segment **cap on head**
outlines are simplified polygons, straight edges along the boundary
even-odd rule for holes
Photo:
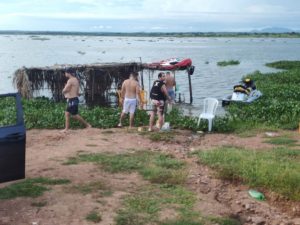
[[[252,80],[249,78],[245,78],[244,82],[245,81],[247,83],[248,83]]]

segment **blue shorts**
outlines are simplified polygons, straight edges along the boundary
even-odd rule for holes
[[[173,89],[174,88],[170,88],[169,90],[168,88],[168,94],[171,98],[172,102],[173,101],[175,100],[175,93]]]
[[[66,112],[68,112],[72,115],[77,115],[78,113],[78,109],[79,101],[78,97],[74,97],[76,98],[71,98],[67,100],[67,105]]]

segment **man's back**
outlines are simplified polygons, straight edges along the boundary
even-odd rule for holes
[[[175,78],[171,76],[167,76],[165,80],[165,84],[168,90],[169,89],[170,89],[174,87],[176,83],[175,80]]]
[[[125,93],[125,98],[129,98],[134,99],[132,98],[137,98],[138,91],[139,87],[139,83],[135,80],[130,78],[130,79],[125,80],[122,86],[122,93],[126,92]]]

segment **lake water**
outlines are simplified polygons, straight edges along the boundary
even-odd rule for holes
[[[40,66],[51,66],[55,64],[83,64],[107,62],[141,62],[152,62],[170,58],[191,58],[195,67],[194,75],[192,75],[193,105],[184,107],[191,111],[200,109],[202,102],[205,97],[214,97],[220,99],[230,94],[233,86],[240,81],[242,77],[257,70],[264,72],[271,72],[275,70],[265,66],[265,63],[281,60],[300,60],[300,39],[270,38],[181,38],[159,37],[117,37],[83,36],[45,35],[38,36],[22,35],[0,35],[0,93],[12,92],[16,91],[12,85],[12,79],[14,71],[23,66],[27,67]],[[176,78],[180,90],[184,95],[186,102],[189,102],[189,93],[187,75],[183,70],[176,72]],[[217,66],[217,61],[240,60],[240,65],[221,67]],[[158,74],[150,75],[145,70],[144,75],[144,80],[145,88],[148,89],[149,85]]]

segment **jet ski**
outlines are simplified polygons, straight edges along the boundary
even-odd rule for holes
[[[230,95],[222,99],[222,107],[229,105],[231,102],[235,102],[250,103],[256,100],[262,96],[262,92],[256,89],[256,87],[254,83],[250,78],[246,78],[243,82],[243,84],[235,85],[233,89],[234,89],[233,93]]]

